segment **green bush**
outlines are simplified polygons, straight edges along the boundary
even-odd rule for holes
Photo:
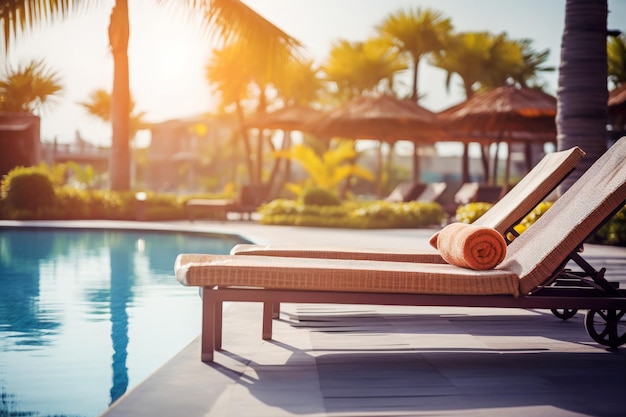
[[[459,206],[456,211],[456,220],[460,222],[471,224],[489,210],[493,205],[489,203],[481,202],[474,202]]]
[[[595,243],[614,245],[626,246],[626,206],[625,206],[617,212],[611,219],[600,228],[590,240],[590,242]]]
[[[54,187],[50,178],[53,174],[44,166],[26,168],[15,168],[6,175],[1,185],[0,212],[0,219],[15,220],[78,220],[91,219],[114,220],[135,220],[141,218],[147,220],[175,220],[187,218],[183,197],[146,192],[146,202],[139,202],[134,192],[117,192],[101,190],[89,190],[59,185]],[[141,208],[139,204],[146,204]]]
[[[322,189],[318,188],[311,188],[304,191],[300,197],[302,204],[306,205],[329,206],[337,206],[341,204],[340,199],[333,193],[327,190]]]
[[[383,201],[365,202],[348,201],[336,206],[305,205],[297,200],[275,200],[260,207],[258,211],[261,215],[262,224],[307,226],[316,227],[333,227],[366,229],[383,228],[410,228],[440,225],[445,217],[445,213],[439,204],[422,202],[392,203]]]
[[[52,182],[48,173],[39,167],[17,167],[10,171],[3,179],[1,187],[3,197],[9,205],[18,210],[27,210],[36,211],[51,206],[55,203],[55,192]]]

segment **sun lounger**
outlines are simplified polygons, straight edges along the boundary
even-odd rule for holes
[[[463,184],[456,194],[454,200],[457,205],[462,205],[474,202],[496,203],[500,199],[503,187],[499,186],[482,184],[477,182],[472,182]]]
[[[569,260],[579,261],[578,250],[590,235],[626,203],[626,139],[621,139],[608,151],[531,227],[508,246],[504,260],[494,269],[480,271],[444,264],[274,257],[197,254],[179,254],[175,264],[176,277],[182,285],[202,287],[203,313],[201,344],[202,361],[213,361],[214,349],[221,349],[222,303],[226,301],[255,301],[264,303],[262,338],[270,340],[272,328],[272,305],[277,302],[398,305],[530,308],[588,309],[585,326],[590,336],[601,345],[617,347],[626,343],[626,334],[620,324],[626,312],[626,292],[605,279],[603,271],[596,271],[584,263],[585,275],[568,274],[564,269]]]
[[[506,237],[510,237],[515,235],[513,228],[518,223],[561,183],[564,178],[572,171],[585,154],[580,148],[576,147],[568,150],[547,154],[517,185],[473,224],[491,227]],[[378,249],[365,249],[357,247],[345,248],[337,248],[306,246],[296,246],[287,243],[278,245],[267,245],[239,244],[232,249],[231,254],[297,257],[305,257],[334,259],[384,260],[388,261],[409,262],[442,263],[441,255],[435,250],[428,252],[407,249],[400,251],[382,248]]]
[[[244,185],[238,197],[230,199],[202,199],[204,198],[191,199],[186,202],[186,207],[189,221],[193,223],[198,212],[218,220],[227,220],[227,216],[229,212],[238,213],[241,217],[250,219],[252,214],[263,201],[265,195],[266,187],[260,186],[255,187]]]

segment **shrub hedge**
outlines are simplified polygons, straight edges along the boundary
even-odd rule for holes
[[[593,243],[622,246],[626,246],[626,205],[594,234],[589,238],[588,242]],[[457,220],[467,223],[472,223],[488,210],[492,205],[488,203],[469,203],[458,208],[456,214]],[[521,234],[548,210],[552,206],[552,202],[543,202],[538,205],[518,224],[514,227],[517,233]]]
[[[343,202],[339,205],[323,205],[305,204],[301,201],[278,199],[259,207],[258,211],[261,215],[261,223],[275,225],[291,225],[317,227],[335,227],[364,229],[387,228],[410,228],[441,225],[445,217],[445,213],[439,204],[422,202],[392,203],[384,201],[360,202],[353,201]]]
[[[38,167],[17,167],[5,176],[0,184],[0,219],[11,220],[79,220],[93,219],[114,220],[178,220],[187,218],[185,203],[188,198],[218,198],[224,196],[197,195],[184,197],[150,192],[145,193],[145,201],[137,200],[135,192],[119,192],[79,189],[55,184],[59,183],[48,170]],[[446,216],[440,204],[423,202],[394,203],[383,201],[340,201],[333,195],[322,190],[311,190],[299,200],[277,199],[258,208],[262,224],[365,229],[392,228],[410,228],[438,226],[444,222]],[[626,246],[626,205],[589,240],[594,243]],[[492,206],[487,203],[471,203],[458,208],[456,215],[458,221],[472,223]],[[550,207],[551,203],[544,202],[540,204],[514,228],[521,234]]]

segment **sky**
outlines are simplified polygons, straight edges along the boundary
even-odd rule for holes
[[[535,51],[551,50],[547,64],[558,69],[561,37],[564,24],[565,0],[247,0],[243,0],[248,5],[289,34],[302,42],[310,55],[320,64],[326,58],[333,42],[339,39],[362,41],[375,34],[375,26],[390,14],[402,9],[421,7],[438,10],[451,19],[455,31],[488,31],[494,33],[506,32],[511,39],[531,39]],[[18,38],[9,50],[8,59],[0,68],[12,67],[43,59],[47,66],[59,74],[64,90],[53,106],[41,112],[41,140],[48,142],[56,140],[62,143],[72,142],[79,131],[82,138],[99,145],[110,144],[111,128],[90,115],[77,103],[88,100],[90,93],[97,89],[111,90],[113,68],[108,46],[107,27],[114,0],[104,0],[99,6],[79,11],[62,21],[36,28]],[[211,111],[215,103],[204,75],[206,65],[211,53],[211,47],[198,29],[181,15],[174,14],[155,0],[133,0],[129,2],[131,27],[129,54],[131,91],[138,111],[143,111],[147,122],[160,122],[176,118],[188,117]],[[422,63],[419,81],[420,94],[426,94],[419,104],[433,111],[440,111],[463,100],[463,92],[456,81],[448,92],[445,87],[445,72]],[[608,28],[626,31],[626,0],[609,0]],[[548,92],[556,96],[558,71],[542,76],[548,85]]]

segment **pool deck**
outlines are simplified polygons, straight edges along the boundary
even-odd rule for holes
[[[280,319],[275,321],[273,341],[261,340],[261,305],[254,303],[233,303],[227,307],[224,316],[223,350],[216,353],[214,364],[200,362],[199,338],[195,340],[145,381],[121,397],[102,417],[179,416],[191,417],[294,416],[336,417],[357,416],[625,416],[626,412],[626,346],[612,352],[595,343],[585,332],[582,313],[567,321],[558,320],[549,311],[493,308],[363,306],[282,304]],[[162,223],[63,222],[66,227],[128,227],[237,234],[256,243],[289,242],[294,244],[313,243],[317,245],[376,247],[427,247],[427,240],[434,230],[379,230],[375,231],[263,226],[255,222],[237,221],[218,222],[201,221]],[[607,277],[626,285],[626,248],[586,245],[584,257],[596,267],[608,267]]]

